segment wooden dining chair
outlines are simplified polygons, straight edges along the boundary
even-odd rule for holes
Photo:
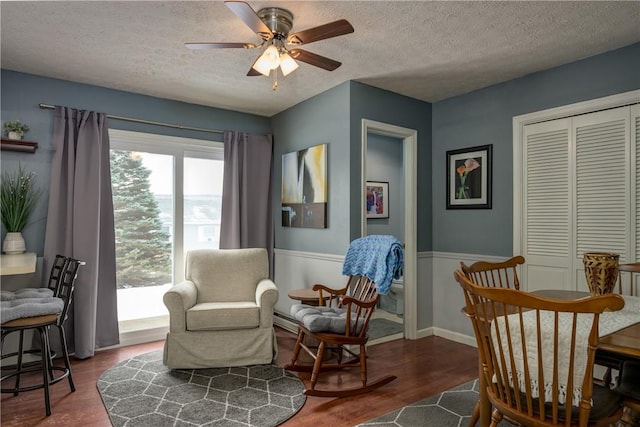
[[[637,280],[637,276],[640,275],[640,263],[628,263],[618,265],[618,285],[615,290],[621,295],[634,296],[640,296],[640,284]],[[613,356],[605,352],[599,351],[596,355],[596,365],[606,368],[599,381],[601,385],[611,386],[613,378],[613,370],[620,371],[621,367],[621,361],[619,357]]]
[[[640,274],[640,262],[632,263],[620,264],[618,267],[619,274],[618,275],[618,293],[622,295],[636,296],[640,296],[640,284],[638,281],[638,277]]]
[[[593,384],[593,372],[595,353],[599,341],[598,328],[599,315],[605,310],[612,311],[620,310],[624,305],[622,297],[614,294],[573,301],[551,299],[513,289],[478,286],[471,281],[459,270],[453,274],[463,290],[466,305],[465,310],[472,323],[479,351],[486,386],[480,391],[494,408],[490,426],[496,426],[504,417],[519,424],[529,426],[601,426],[616,422],[622,415],[621,398],[613,390]]]
[[[311,372],[310,388],[304,391],[306,395],[325,397],[345,397],[369,392],[394,380],[396,376],[385,376],[372,382],[367,379],[367,363],[366,344],[368,340],[368,325],[379,298],[374,282],[368,277],[352,275],[343,289],[333,289],[321,284],[315,284],[312,289],[319,293],[319,301],[326,301],[326,306],[311,306],[300,304],[292,307],[292,314],[298,322],[298,334],[291,362],[284,369],[300,372]],[[320,389],[316,387],[321,372],[344,369],[345,368],[360,368],[360,379],[363,386],[350,388]],[[302,350],[314,360],[313,365],[305,364],[298,359]],[[348,347],[356,345],[359,349],[358,355]],[[325,357],[325,351],[331,351],[331,358]],[[309,341],[318,343],[316,347],[309,345]]]
[[[630,360],[623,361],[620,367],[619,375],[615,390],[618,393],[623,397],[623,404],[626,408],[623,417],[623,425],[632,427],[640,425],[640,360]]]
[[[627,408],[626,413],[623,419],[627,426],[640,426],[640,361],[632,360],[627,360],[613,367],[618,369],[618,377],[615,388],[616,391],[622,394],[624,406]],[[632,263],[620,264],[618,268],[619,272],[618,281],[618,293],[622,295],[636,296],[640,296],[640,282],[637,281],[640,274],[640,262]],[[604,380],[607,384],[611,384],[611,367],[609,367],[605,375]]]
[[[520,284],[517,272],[517,266],[525,263],[524,257],[518,255],[503,261],[498,262],[478,261],[469,266],[462,262],[460,262],[461,269],[467,278],[475,284],[481,286],[520,289]],[[480,403],[478,402],[475,406],[468,426],[475,426],[480,416]]]
[[[524,257],[520,256],[511,257],[513,258],[498,262],[478,261],[469,266],[460,261],[461,269],[467,278],[475,284],[481,286],[520,289],[520,284],[517,272],[517,266],[525,263]]]

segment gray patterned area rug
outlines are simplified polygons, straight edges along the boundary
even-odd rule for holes
[[[162,350],[137,356],[119,363],[103,373],[97,381],[97,386],[113,426],[117,427],[208,426],[251,426],[260,427],[277,426],[295,414],[305,404],[304,385],[300,379],[276,365],[260,365],[244,367],[183,370],[170,370],[162,364]]]
[[[390,427],[394,426],[405,427],[424,427],[428,426],[439,427],[459,427],[468,426],[472,413],[479,396],[478,391],[478,381],[474,380],[443,392],[439,394],[396,410],[359,425],[356,427]],[[512,426],[504,420],[497,425],[501,427]]]

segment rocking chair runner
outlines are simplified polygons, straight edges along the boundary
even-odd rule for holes
[[[305,395],[325,397],[345,397],[368,392],[395,380],[396,376],[386,376],[373,382],[367,381],[367,365],[366,344],[368,340],[368,324],[379,297],[373,280],[363,276],[351,275],[345,288],[336,290],[317,283],[312,289],[318,292],[321,302],[325,296],[324,293],[329,293],[329,298],[326,306],[313,307],[298,303],[292,308],[292,312],[299,323],[299,331],[292,358],[291,364],[286,365],[284,369],[301,372],[312,372],[310,389],[305,390]],[[320,372],[360,366],[362,387],[346,389],[324,390],[316,388]],[[313,365],[298,364],[298,357],[302,349],[314,359]],[[309,336],[320,342],[316,348],[304,343]],[[359,356],[346,346],[359,346]],[[325,360],[325,351],[332,350],[332,359]],[[343,361],[344,352],[353,357]]]

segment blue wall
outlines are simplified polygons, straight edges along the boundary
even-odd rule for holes
[[[433,251],[509,256],[513,253],[513,143],[512,118],[519,115],[610,95],[640,89],[640,43],[549,70],[537,73],[433,104]],[[493,210],[446,210],[446,150],[475,146],[493,143]]]
[[[39,102],[102,111],[110,114],[205,128],[236,130],[274,134],[274,162],[273,187],[276,248],[343,255],[352,238],[359,237],[362,202],[360,198],[360,159],[361,119],[365,118],[418,130],[418,250],[510,256],[512,252],[513,214],[512,117],[518,115],[640,88],[640,42],[630,46],[446,100],[431,104],[355,82],[347,82],[303,102],[271,118],[189,104],[87,85],[1,70],[1,121],[20,119],[32,128],[24,138],[40,143],[35,155],[2,151],[1,170],[13,170],[20,163],[37,173],[40,184],[47,192],[50,170],[53,111],[38,109]],[[329,208],[327,229],[288,229],[280,226],[281,154],[328,142]],[[445,158],[447,150],[493,143],[493,210],[445,210]],[[42,254],[47,204],[46,196],[40,202],[29,226],[24,233],[28,249]],[[109,125],[114,128],[221,141],[221,135],[136,124],[112,120]]]
[[[420,167],[431,164],[431,104],[359,83],[351,81],[342,84],[272,117],[274,140],[274,218],[280,218],[280,196],[281,158],[282,154],[322,143],[329,143],[328,180],[328,229],[306,229],[282,227],[278,219],[275,225],[275,248],[344,255],[351,240],[360,237],[362,208],[361,191],[361,119],[368,119],[418,130],[418,198],[418,250],[429,250],[431,245],[431,177],[429,167]]]
[[[21,164],[27,170],[36,172],[39,185],[44,190],[44,197],[39,202],[29,224],[23,233],[28,251],[36,252],[41,256],[43,252],[52,151],[53,111],[38,108],[39,103],[51,104],[104,112],[108,114],[209,129],[232,130],[263,134],[271,132],[271,120],[265,117],[190,104],[72,82],[42,77],[5,70],[1,70],[1,122],[18,119],[29,125],[30,129],[23,139],[38,142],[38,148],[34,154],[3,151],[1,161],[2,171],[13,171]],[[110,128],[136,131],[217,141],[222,141],[222,135],[110,120]],[[6,232],[3,227],[2,239]]]
[[[273,202],[275,224],[275,248],[310,252],[340,254],[346,253],[350,239],[349,220],[351,213],[349,209],[350,192],[348,183],[350,178],[349,163],[350,144],[349,137],[349,86],[347,82],[300,103],[272,117],[272,124],[274,139]],[[328,200],[327,229],[291,228],[281,226],[281,194],[282,154],[296,151],[323,143],[328,143],[327,180]]]
[[[432,148],[431,146],[432,136],[431,122],[432,106],[428,103],[357,82],[351,81],[350,85],[351,147],[350,178],[352,194],[360,194],[361,160],[361,119],[367,119],[416,130],[418,138],[417,146],[417,198],[417,251],[430,251],[432,247],[432,174],[430,169]],[[360,237],[360,225],[363,203],[358,196],[351,199],[351,239]]]

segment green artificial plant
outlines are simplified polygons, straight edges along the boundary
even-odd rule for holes
[[[4,133],[8,136],[10,132],[14,132],[21,137],[25,135],[23,134],[29,130],[29,126],[20,122],[19,120],[12,120],[4,122],[3,127]]]
[[[35,185],[35,173],[31,172],[27,173],[20,165],[17,171],[13,172],[3,172],[0,185],[0,213],[2,223],[8,232],[20,232],[24,229],[33,210],[40,196],[41,192]]]

